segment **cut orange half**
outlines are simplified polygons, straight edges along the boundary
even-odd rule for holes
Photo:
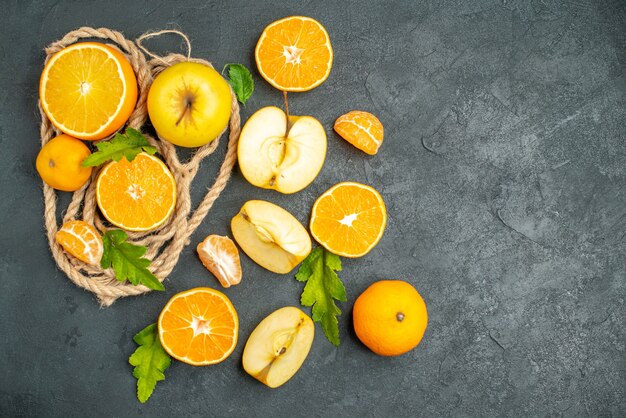
[[[44,68],[40,81],[40,99],[41,105],[48,118],[60,131],[77,138],[87,140],[97,140],[107,137],[122,127],[133,112],[137,99],[137,81],[131,65],[124,55],[112,46],[95,42],[84,42],[71,45],[53,55]]]
[[[258,41],[255,51],[255,57],[258,69],[263,78],[273,86],[282,91],[297,92],[308,91],[318,86],[328,78],[331,70],[333,59],[333,52],[329,36],[325,28],[318,22],[312,18],[300,16],[291,16],[274,22],[265,28]]]
[[[106,219],[114,225],[129,231],[147,231],[157,228],[167,220],[173,211],[176,203],[177,190],[174,178],[167,166],[158,158],[145,153],[140,153],[129,163],[124,157],[118,162],[111,162],[100,172],[96,186],[96,194],[98,206]]]
[[[234,307],[226,295],[216,290],[209,288],[195,288],[177,294],[170,299],[159,316],[158,323],[159,338],[164,349],[173,357],[180,361],[197,366],[216,364],[226,359],[233,351],[236,346],[238,338],[238,316]]]
[[[385,229],[387,216],[384,202],[380,194],[370,186],[354,182],[343,182],[334,186],[320,196],[313,206],[310,224],[311,233],[318,242],[332,253],[342,256],[355,258],[365,255],[379,242]]]

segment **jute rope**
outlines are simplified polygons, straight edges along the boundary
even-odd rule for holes
[[[216,150],[224,131],[212,142],[197,149],[187,162],[180,162],[173,144],[144,133],[171,170],[177,183],[177,203],[174,211],[166,223],[156,230],[146,233],[128,232],[130,242],[147,247],[146,257],[152,260],[150,269],[161,282],[171,273],[190,237],[203,220],[227,184],[236,161],[236,147],[240,132],[240,113],[236,97],[233,92],[227,151],[214,183],[208,190],[203,199],[193,211],[190,194],[190,187],[202,161]],[[170,30],[144,34],[134,42],[127,39],[119,32],[104,28],[83,27],[69,33],[45,49],[47,62],[53,54],[83,38],[99,38],[111,41],[128,57],[137,77],[139,97],[134,111],[127,122],[127,126],[140,130],[147,120],[146,98],[153,78],[166,68],[178,62],[189,61],[212,66],[208,61],[191,58],[191,48],[188,38],[179,31]],[[111,269],[104,270],[97,266],[90,266],[65,253],[54,237],[59,227],[56,220],[57,198],[55,190],[43,183],[44,207],[44,221],[48,240],[52,254],[58,266],[75,284],[92,292],[97,296],[102,306],[109,306],[118,298],[142,294],[151,291],[145,287],[117,281]],[[74,193],[63,217],[63,222],[76,219],[82,219],[104,232],[109,227],[96,209],[96,181],[99,171],[97,167],[92,173],[90,181]],[[162,57],[147,51],[141,44],[142,40],[164,33],[175,33],[183,37],[187,44],[187,56],[172,54]],[[59,133],[39,107],[42,119],[40,133],[42,146]],[[153,60],[147,61],[142,51],[151,56]]]

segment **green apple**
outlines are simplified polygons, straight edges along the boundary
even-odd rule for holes
[[[147,102],[149,117],[159,137],[176,145],[184,147],[198,147],[213,141],[226,127],[230,118],[231,108],[231,90],[225,79],[214,69],[204,64],[189,62],[180,62],[166,69],[157,76],[149,90]]]

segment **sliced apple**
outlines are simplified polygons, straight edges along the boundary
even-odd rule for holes
[[[259,110],[250,117],[241,131],[238,147],[238,156],[240,169],[245,178],[253,185],[268,189],[273,189],[285,194],[295,193],[305,188],[315,179],[323,166],[327,147],[327,138],[324,128],[318,120],[309,116],[291,116],[287,125],[287,115],[280,109],[272,105]]]
[[[309,234],[299,221],[288,212],[280,207],[267,201],[257,200],[252,200],[245,203],[238,214],[231,221],[231,229],[235,240],[246,254],[259,265],[275,273],[286,274],[293,270],[311,251],[311,240]]]
[[[279,387],[290,379],[300,368],[308,354],[314,338],[314,324],[310,317],[296,307],[285,307],[275,311],[260,322],[251,334],[245,346],[243,354],[243,367],[246,372],[271,388]]]

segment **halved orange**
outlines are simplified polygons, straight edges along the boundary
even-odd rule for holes
[[[55,235],[55,239],[63,248],[66,252],[86,263],[92,265],[98,265],[103,255],[103,243],[100,235],[95,228],[86,222],[81,220],[75,220],[64,223]]]
[[[334,130],[345,140],[357,148],[370,155],[375,155],[382,144],[384,137],[384,129],[382,124],[376,116],[368,112],[355,110],[347,113],[341,116],[335,121]]]
[[[146,153],[140,153],[130,163],[124,158],[117,162],[111,162],[100,172],[96,186],[97,203],[102,213],[109,222],[123,229],[131,231],[148,231],[156,228],[164,223],[169,217],[175,208],[177,192],[176,184],[173,175],[165,164],[159,159]]]
[[[313,206],[310,224],[311,233],[318,242],[332,253],[342,256],[354,258],[365,255],[379,242],[385,229],[387,216],[384,202],[380,194],[370,186],[354,182],[343,182],[334,186],[320,196],[316,201]]]
[[[328,78],[331,70],[333,59],[333,52],[329,36],[325,28],[318,22],[310,17],[292,16],[274,22],[267,26],[259,38],[255,51],[255,57],[258,69],[263,78],[273,86],[282,91],[299,92],[310,90],[318,86]]]
[[[52,123],[61,131],[76,138],[87,140],[97,140],[107,137],[122,127],[133,112],[137,99],[138,90],[136,78],[130,63],[120,51],[109,45],[95,42],[81,42],[69,46],[53,55],[46,65],[40,79],[40,100],[42,108]]]
[[[238,315],[233,305],[226,295],[214,289],[201,287],[178,293],[171,298],[162,311],[158,320],[158,328],[160,341],[164,349],[173,357],[183,362],[197,366],[216,364],[224,360],[233,352],[238,340]]]

